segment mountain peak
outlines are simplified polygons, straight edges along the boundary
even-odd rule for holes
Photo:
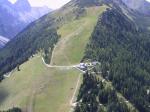
[[[29,5],[31,4],[27,1],[29,0],[17,0],[15,4],[22,4],[23,3],[27,5]]]
[[[15,8],[21,11],[25,11],[26,9],[26,11],[31,9],[31,6],[29,2],[27,1],[29,0],[16,0],[18,1],[14,4]]]

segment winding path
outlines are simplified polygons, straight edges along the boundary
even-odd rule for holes
[[[46,64],[42,56],[42,60],[45,66],[51,68],[74,68],[78,66],[78,64],[76,65],[63,66],[59,65],[54,65]]]
[[[70,65],[67,66],[55,65],[46,64],[43,58],[42,59],[42,60],[45,66],[49,68],[63,68],[64,69],[75,68],[84,73],[85,72],[81,70],[77,67],[80,66],[80,64]]]
[[[73,94],[73,96],[70,102],[70,105],[72,105],[74,101],[77,90],[79,86],[81,75],[82,74],[79,74],[78,79],[75,90]]]

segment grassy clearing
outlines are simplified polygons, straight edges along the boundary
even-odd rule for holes
[[[87,10],[87,15],[77,20],[71,21],[67,23],[60,28],[58,32],[61,36],[61,38],[57,45],[56,46],[53,53],[52,64],[60,65],[64,65],[69,64],[67,65],[79,63],[84,55],[84,51],[86,46],[88,42],[95,25],[96,25],[98,17],[101,13],[105,11],[107,7],[106,6],[102,6],[100,7],[92,7],[88,9]]]
[[[64,70],[58,69],[54,69],[46,68],[43,64],[41,60],[41,57],[35,57],[29,61],[25,63],[20,67],[21,71],[19,73],[18,71],[14,72],[12,76],[11,77],[6,79],[1,83],[0,88],[2,90],[2,89],[6,91],[4,91],[0,91],[0,92],[4,92],[7,93],[5,97],[5,99],[1,99],[0,110],[4,110],[10,108],[14,107],[12,106],[17,106],[21,108],[25,111],[32,112],[42,112],[40,111],[49,112],[67,112],[70,108],[70,101],[74,92],[78,78],[78,77],[80,73],[78,70],[72,69]],[[81,80],[80,84],[83,81]],[[0,93],[0,94],[4,94],[2,93]]]

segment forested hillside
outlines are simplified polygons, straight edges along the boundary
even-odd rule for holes
[[[83,79],[83,83],[81,86],[80,91],[78,96],[77,105],[75,109],[75,112],[138,112],[136,108],[129,102],[119,93],[115,90],[109,81],[104,79],[105,78],[101,77],[101,74],[98,74],[99,69],[98,71],[95,67],[94,70],[94,71],[96,70],[96,72],[94,75],[93,72],[89,71],[84,74]]]
[[[129,19],[119,10],[119,11],[115,9],[110,9],[105,12],[102,16],[100,16],[99,20],[91,37],[90,42],[87,46],[84,59],[89,59],[96,60],[102,63],[102,76],[106,79],[112,82],[113,85],[118,92],[119,92],[133,104],[134,104],[137,109],[141,112],[149,112],[150,110],[150,96],[149,92],[150,88],[150,58],[149,60],[150,54],[150,32],[140,29],[142,28],[137,28],[134,23]],[[121,108],[118,104],[113,101],[109,106],[108,105],[107,111],[112,112],[111,108],[116,106]],[[98,96],[103,90],[98,92],[96,88],[94,93],[89,95],[91,96],[88,100],[92,100],[94,98],[92,96]],[[125,112],[129,112],[123,108],[119,111],[119,110],[113,111]],[[87,85],[88,82],[93,82],[91,81],[85,81],[83,85]],[[81,94],[86,94],[86,91],[79,91],[83,93]],[[101,104],[105,104],[106,103],[100,100]],[[96,110],[97,109],[97,105],[93,104]],[[98,87],[95,85],[90,85],[90,86],[94,87]],[[87,104],[89,102],[85,101],[83,104]],[[84,99],[84,95],[80,98],[80,99]],[[90,110],[86,110],[86,112],[90,112]],[[91,79],[89,78],[88,80],[93,80],[93,78]],[[103,95],[99,97],[101,98],[100,99],[104,96]],[[115,94],[111,93],[111,96]],[[81,110],[79,111],[76,112],[82,112]],[[82,109],[85,109],[84,106]],[[85,78],[88,77],[87,75]],[[104,95],[106,95],[105,92]]]
[[[32,56],[36,53],[41,51],[42,53],[43,51],[43,57],[44,57],[46,62],[48,63],[50,62],[50,58],[51,52],[53,48],[59,37],[55,28],[52,27],[54,23],[54,22],[53,18],[49,18],[50,20],[51,21],[46,24],[40,23],[42,24],[36,24],[36,21],[29,26],[22,32],[16,36],[17,37],[12,40],[14,41],[9,42],[5,48],[0,51],[0,69],[1,67],[0,76],[0,80],[2,80],[5,73],[9,72],[13,69],[17,67],[19,71],[19,65],[26,61]],[[44,20],[44,16],[42,20],[43,22]]]

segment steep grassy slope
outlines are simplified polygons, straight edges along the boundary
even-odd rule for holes
[[[89,38],[95,26],[99,15],[103,13],[106,10],[107,6],[103,5],[104,6],[91,7],[86,10],[86,16],[84,16],[79,19],[77,19],[73,21],[71,21],[65,24],[58,30],[58,34],[62,35],[61,36],[60,40],[55,47],[53,53],[52,60],[51,64],[62,65],[69,65],[74,63],[75,64],[80,62],[84,54],[85,47],[89,40]]]

